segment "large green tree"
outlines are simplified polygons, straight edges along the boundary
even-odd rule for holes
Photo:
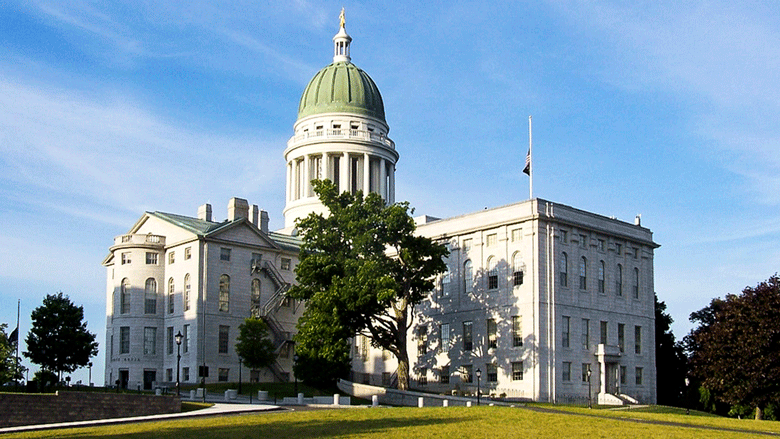
[[[54,295],[48,295],[44,298],[43,303],[32,312],[32,327],[26,338],[27,350],[23,354],[36,364],[47,370],[57,373],[60,381],[63,372],[70,373],[80,367],[88,366],[90,358],[98,354],[98,344],[95,340],[95,335],[87,331],[87,324],[84,320],[83,307],[74,305],[67,296],[60,292]]]
[[[685,382],[687,371],[687,359],[682,344],[676,340],[671,328],[673,321],[672,317],[666,312],[667,306],[664,301],[659,301],[656,294],[655,299],[655,327],[657,379],[656,383],[658,404],[666,405],[679,406],[684,404],[683,397],[686,389]]]
[[[7,323],[2,323],[0,326],[0,385],[4,384],[15,379],[19,379],[18,374],[14,373],[16,364],[15,357],[15,344],[10,341],[8,336],[5,331],[7,327]]]
[[[274,362],[276,356],[273,344],[268,337],[268,328],[265,322],[257,318],[247,318],[239,327],[239,334],[236,341],[235,348],[237,353],[242,359],[245,365],[252,369],[258,369],[266,367],[270,365]]]
[[[696,378],[701,381],[703,387],[712,392],[715,398],[734,406],[755,407],[755,419],[762,419],[764,410],[770,403],[780,400],[780,279],[775,275],[753,288],[747,286],[740,295],[729,295],[724,299],[714,299],[709,306],[691,315],[691,321],[698,324],[687,337],[687,343],[691,353],[691,360]]]
[[[324,321],[333,327],[332,331],[327,331],[329,347],[335,349],[341,346],[338,341],[360,334],[369,338],[373,346],[383,348],[395,355],[398,361],[398,387],[406,390],[409,386],[409,360],[407,350],[407,332],[411,325],[414,307],[421,302],[434,287],[433,278],[446,270],[442,258],[448,254],[446,248],[428,238],[414,235],[415,225],[407,202],[387,205],[378,194],[340,192],[331,181],[313,181],[314,191],[328,211],[328,215],[312,214],[295,222],[303,241],[296,273],[298,282],[289,292],[290,296],[307,301],[307,308],[299,322],[298,342],[314,346],[315,340],[301,340],[305,337],[321,337],[317,331],[307,330],[308,326],[322,325]]]

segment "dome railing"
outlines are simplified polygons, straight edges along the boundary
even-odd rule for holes
[[[288,143],[304,143],[308,141],[320,141],[324,139],[331,140],[359,140],[382,143],[391,149],[395,149],[394,142],[384,134],[365,130],[337,128],[324,129],[304,132],[300,134],[292,136]]]

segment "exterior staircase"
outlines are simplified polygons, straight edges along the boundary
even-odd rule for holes
[[[259,309],[259,315],[254,317],[260,317],[267,325],[271,333],[276,353],[278,354],[288,343],[293,343],[290,337],[290,333],[284,329],[275,317],[276,313],[282,305],[288,291],[290,284],[284,280],[276,268],[269,261],[264,261],[262,265],[261,269],[274,284],[277,288],[264,306]],[[282,382],[289,381],[289,372],[285,372],[283,368],[276,359],[269,368],[277,381]]]

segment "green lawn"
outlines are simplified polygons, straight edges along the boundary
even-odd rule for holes
[[[572,409],[575,413],[548,413],[516,408],[482,406],[478,407],[422,408],[365,408],[286,412],[276,412],[118,425],[102,427],[44,431],[12,435],[3,435],[3,439],[10,438],[226,438],[234,439],[247,438],[281,439],[286,438],[371,438],[394,439],[425,438],[545,437],[562,438],[576,437],[631,438],[734,438],[761,437],[757,431],[777,431],[772,423],[674,414],[580,409]],[[717,421],[714,425],[730,428],[754,430],[756,434],[716,431],[696,428],[629,422],[616,417],[634,416],[638,419],[655,419],[665,421],[693,423]],[[581,416],[580,412],[600,415],[596,416]]]

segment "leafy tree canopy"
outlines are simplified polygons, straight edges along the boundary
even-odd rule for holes
[[[309,334],[316,337],[316,331],[305,329],[328,322],[335,329],[329,335],[340,339],[331,339],[328,346],[332,349],[342,349],[337,341],[360,334],[369,338],[374,346],[383,348],[395,355],[398,360],[398,387],[407,390],[409,383],[409,363],[405,337],[411,324],[411,316],[415,305],[420,303],[434,286],[432,279],[447,268],[441,258],[447,255],[446,248],[428,238],[414,235],[415,227],[408,203],[404,202],[387,206],[378,194],[340,192],[331,181],[313,181],[314,191],[328,211],[329,215],[312,214],[296,223],[303,240],[299,263],[296,269],[298,284],[288,292],[293,297],[307,301],[307,309],[298,324],[300,341]],[[342,350],[330,358],[344,355]]]
[[[4,323],[0,325],[0,385],[8,382],[14,380],[15,356],[15,345],[10,342],[8,336],[5,331],[8,325]]]
[[[63,372],[70,373],[80,367],[88,366],[90,358],[98,354],[98,344],[95,340],[95,335],[87,331],[87,324],[84,320],[83,307],[74,305],[67,296],[60,292],[55,295],[48,295],[43,299],[43,304],[32,312],[32,327],[26,338],[27,350],[23,354],[34,363],[49,371],[56,372],[61,380]]]
[[[266,323],[260,319],[256,318],[247,318],[239,327],[239,335],[236,342],[235,348],[238,355],[242,358],[245,365],[252,369],[258,369],[266,367],[270,365],[274,362],[276,356],[274,346],[268,337],[268,328]]]
[[[672,317],[666,312],[667,306],[664,301],[659,302],[656,294],[655,299],[655,329],[656,351],[657,383],[657,404],[681,406],[684,402],[681,398],[686,390],[685,379],[687,372],[687,361],[682,344],[676,340],[671,328],[673,321]]]
[[[716,398],[733,406],[756,407],[756,419],[761,419],[764,410],[771,402],[780,400],[780,279],[776,275],[752,288],[747,286],[740,295],[729,295],[724,299],[714,299],[708,307],[691,314],[691,321],[699,324],[686,338],[687,346],[690,351],[694,374],[701,381],[703,386],[712,391]]]

